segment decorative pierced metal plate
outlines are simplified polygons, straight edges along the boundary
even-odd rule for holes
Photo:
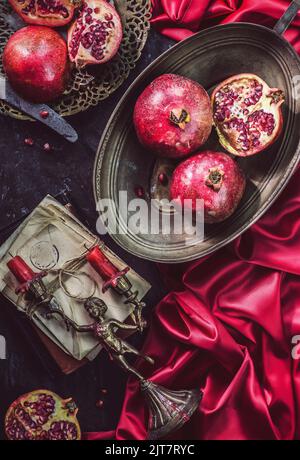
[[[126,79],[131,71],[135,66],[140,56],[148,35],[151,15],[150,11],[151,7],[151,0],[115,0],[112,2],[121,16],[123,26],[124,36],[117,56],[111,61],[106,64],[92,67],[82,70],[74,69],[71,82],[62,98],[50,106],[62,116],[69,116],[86,110],[92,106],[96,106],[101,100],[105,99],[115,91]],[[23,23],[12,10],[7,0],[1,0],[0,5],[0,51],[1,57],[6,43],[13,32],[24,25]],[[24,115],[16,110],[3,101],[0,101],[0,112],[19,119],[29,119]],[[0,74],[4,76],[4,72],[1,58],[0,67]]]

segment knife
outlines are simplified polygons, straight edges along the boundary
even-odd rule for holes
[[[19,110],[46,125],[64,137],[68,141],[73,143],[78,140],[78,134],[71,125],[64,120],[61,116],[48,106],[44,104],[36,104],[26,101],[16,94],[8,82],[4,77],[0,77],[0,98]],[[42,118],[41,113],[45,111],[48,112],[47,118]]]

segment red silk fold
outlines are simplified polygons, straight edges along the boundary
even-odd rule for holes
[[[152,0],[153,8],[153,16],[152,23],[158,31],[172,39],[179,41],[190,36],[194,33],[213,25],[224,24],[231,22],[249,22],[262,24],[269,27],[273,27],[278,19],[283,15],[290,2],[283,0],[207,0]],[[298,15],[293,24],[286,33],[286,37],[295,47],[298,52],[300,52],[300,16]]]
[[[187,424],[169,438],[190,440],[201,439],[278,439],[287,440],[300,438],[300,359],[292,359],[292,337],[300,334],[300,169],[299,167],[281,196],[263,218],[230,245],[209,256],[188,264],[159,267],[171,291],[156,308],[143,352],[155,358],[155,367],[140,362],[140,370],[153,381],[174,390],[200,388],[205,392],[198,410]],[[288,6],[288,1],[234,0],[153,0],[153,25],[166,35],[179,40],[209,25],[234,21],[247,21],[273,26]],[[129,378],[121,416],[115,432],[85,434],[86,439],[109,439],[126,440],[146,438],[147,412],[136,379]],[[299,14],[286,36],[300,52],[300,19]]]

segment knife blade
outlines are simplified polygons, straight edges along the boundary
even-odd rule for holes
[[[9,83],[4,77],[0,77],[0,99],[4,100],[14,107],[26,114],[30,115],[33,118],[44,124],[64,137],[68,141],[73,143],[78,140],[78,135],[74,128],[68,123],[56,112],[48,106],[44,104],[36,104],[26,101],[16,94]],[[47,118],[42,118],[40,114],[44,111],[48,112]]]

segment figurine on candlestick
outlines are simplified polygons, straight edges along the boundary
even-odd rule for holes
[[[148,439],[158,439],[178,429],[188,421],[197,408],[202,398],[202,392],[196,389],[194,390],[171,391],[150,381],[145,379],[141,373],[127,362],[125,355],[130,353],[142,358],[149,363],[154,364],[153,358],[142,354],[131,345],[116,335],[117,329],[130,330],[134,331],[138,329],[139,325],[127,325],[113,319],[105,319],[107,308],[106,304],[99,298],[91,298],[85,302],[85,307],[90,316],[94,319],[93,323],[83,326],[76,324],[73,320],[69,319],[69,326],[73,327],[77,332],[91,332],[104,347],[111,356],[121,367],[136,377],[140,382],[140,387],[143,394],[149,407],[150,417],[148,429]]]
[[[125,304],[130,304],[134,305],[135,309],[134,311],[135,321],[138,326],[140,332],[142,332],[147,323],[142,318],[142,310],[145,306],[145,303],[138,299],[139,292],[133,290],[133,287],[130,281],[126,275],[130,269],[127,267],[121,271],[111,263],[100,248],[99,245],[90,250],[86,257],[87,260],[104,281],[103,290],[102,288],[103,293],[112,288],[118,295],[126,297]]]
[[[130,331],[136,331],[140,328],[136,325],[129,325],[113,319],[105,319],[105,315],[107,311],[107,307],[104,301],[98,298],[90,298],[85,303],[85,308],[90,316],[96,321],[88,325],[79,325],[72,320],[68,319],[69,326],[73,327],[78,332],[91,332],[109,353],[111,357],[117,361],[125,370],[134,374],[139,378],[143,378],[136,369],[129,365],[125,358],[125,354],[133,354],[144,359],[149,363],[154,364],[153,359],[147,356],[142,355],[138,350],[128,343],[117,336],[116,333],[118,329]]]

